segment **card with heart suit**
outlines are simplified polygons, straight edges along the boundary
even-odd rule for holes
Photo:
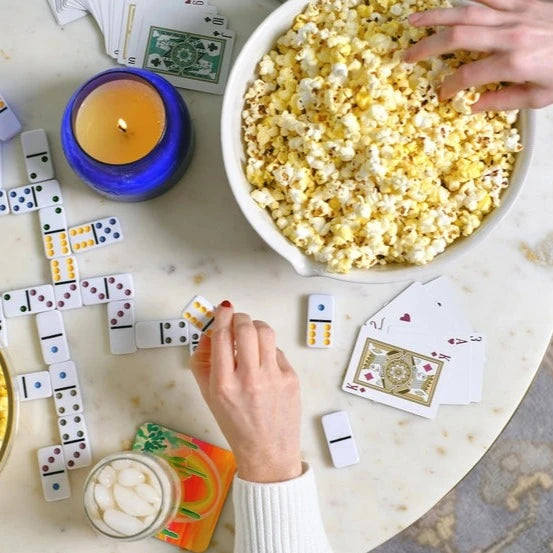
[[[465,405],[482,399],[482,379],[485,360],[485,338],[482,334],[474,332],[467,317],[462,308],[462,299],[455,286],[446,277],[440,277],[424,285],[418,282],[412,284],[367,320],[360,332],[349,363],[343,387],[346,391],[393,406],[399,406],[396,400],[382,400],[382,392],[371,391],[361,372],[355,381],[356,370],[362,365],[362,359],[368,337],[386,344],[407,348],[414,352],[442,362],[443,366],[439,380],[439,394],[433,396],[442,404]],[[433,416],[432,409],[413,408],[409,403],[401,402],[401,408],[423,416]],[[371,381],[376,377],[371,372]]]
[[[435,418],[440,402],[441,381],[445,360],[432,356],[433,347],[429,335],[424,342],[420,336],[414,337],[402,330],[396,334],[393,329],[385,333],[365,325],[361,330],[351,358],[343,385],[343,390],[378,402],[428,418]]]

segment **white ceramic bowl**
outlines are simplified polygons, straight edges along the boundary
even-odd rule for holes
[[[423,266],[396,264],[375,267],[367,270],[356,269],[347,274],[338,274],[327,271],[325,266],[306,255],[283,236],[266,210],[260,208],[250,196],[251,187],[244,174],[246,158],[243,144],[241,128],[245,92],[254,79],[257,65],[263,55],[271,50],[277,39],[291,27],[293,20],[307,5],[308,0],[288,0],[265,19],[250,37],[237,58],[229,78],[224,98],[221,120],[221,134],[223,157],[228,179],[237,202],[246,218],[263,240],[274,250],[288,260],[299,274],[305,276],[325,276],[343,281],[359,283],[381,283],[414,280],[440,273],[445,265],[458,258],[483,240],[509,211],[520,193],[530,164],[534,138],[534,116],[532,112],[525,111],[520,114],[518,125],[525,149],[518,155],[509,188],[503,193],[501,205],[489,214],[478,229],[469,237],[459,239],[428,264]]]

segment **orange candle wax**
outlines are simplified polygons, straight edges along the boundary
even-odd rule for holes
[[[118,165],[132,163],[144,157],[153,150],[162,137],[166,123],[166,115],[163,101],[156,89],[143,81],[132,79],[119,79],[100,85],[85,98],[79,108],[74,121],[74,131],[76,139],[80,146],[89,156],[103,163]]]

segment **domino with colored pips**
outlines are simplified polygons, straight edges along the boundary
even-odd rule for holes
[[[3,142],[12,138],[21,131],[21,124],[8,104],[5,98],[0,93],[0,141]]]
[[[50,150],[46,133],[43,129],[35,129],[21,134],[21,141],[28,177],[30,183],[36,183],[49,180],[54,178],[54,171],[52,163]]]
[[[8,195],[7,191],[0,188],[0,216],[4,215],[8,215],[10,213],[10,209],[9,204]],[[0,173],[2,169],[1,163],[0,166]]]
[[[22,214],[27,213],[48,207],[62,204],[62,199],[60,186],[57,180],[53,179],[34,185],[28,185],[11,189],[7,191],[11,209],[13,214]]]
[[[6,317],[14,317],[39,313],[55,309],[55,300],[53,288],[50,284],[34,287],[10,291],[2,294],[3,309]]]
[[[52,390],[50,378],[48,371],[39,371],[20,375],[19,374],[16,378],[19,394],[19,398],[21,402],[32,400],[47,398],[52,396]]]
[[[333,295],[319,294],[311,294],[308,299],[308,307],[307,336],[306,338],[307,346],[311,348],[330,348],[333,344],[333,328],[335,305],[335,301]]]
[[[131,300],[124,300],[108,303],[107,307],[108,315],[109,333],[110,349],[113,354],[122,354],[133,353],[137,351],[134,326],[135,326],[134,302]]]
[[[36,320],[42,353],[44,361],[48,365],[69,360],[70,357],[62,315],[58,310],[41,313],[36,316]]]
[[[60,311],[70,309],[79,308],[83,306],[79,276],[78,265],[75,256],[52,259],[50,265],[56,304],[56,308]]]
[[[113,216],[69,228],[69,237],[72,249],[75,253],[109,245],[119,242],[123,240],[123,235],[120,223],[117,217]]]
[[[196,329],[191,329],[190,333],[189,350],[190,355],[192,355],[198,348],[201,337],[201,332]]]
[[[135,327],[136,341],[137,347],[141,349],[181,346],[188,344],[189,338],[189,325],[185,320],[181,319],[175,320],[151,321],[145,321],[137,322]]]
[[[81,292],[84,305],[92,305],[128,299],[133,299],[135,295],[133,279],[131,274],[117,274],[114,275],[84,279],[81,283]]]
[[[46,257],[50,259],[62,257],[70,255],[71,251],[69,243],[68,231],[64,209],[62,205],[44,208],[39,210],[39,216],[41,231],[43,238],[43,243]]]
[[[3,311],[2,305],[2,301],[0,301],[0,348],[6,348],[8,345],[8,336],[6,320]]]
[[[208,336],[211,336],[212,331],[210,327],[214,320],[214,316],[215,306],[201,296],[197,295],[192,298],[192,299],[184,309],[183,313],[183,317],[188,323]]]
[[[88,466],[92,463],[92,454],[86,426],[84,415],[80,412],[79,414],[69,415],[58,418],[58,427],[67,469],[76,469]]]
[[[71,497],[71,491],[62,448],[61,444],[42,448],[37,451],[38,462],[40,470],[41,479],[44,497],[46,501],[53,501],[65,499]]]
[[[333,412],[322,417],[322,423],[333,464],[336,468],[340,468],[352,465],[359,462],[359,456],[348,415],[345,411]]]
[[[70,414],[77,414],[83,412],[83,405],[76,366],[71,360],[65,362],[52,364],[49,368],[50,379],[53,395],[55,405],[58,416],[64,416]]]

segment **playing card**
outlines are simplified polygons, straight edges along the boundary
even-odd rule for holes
[[[163,11],[159,11],[159,5],[152,5],[146,0],[125,0],[121,29],[120,33],[118,62],[127,65],[139,65],[137,59],[139,42],[141,35],[145,30],[145,22],[156,19],[167,21],[167,26],[172,29],[179,29],[187,21],[192,24],[198,25],[201,20],[202,14],[217,14],[217,7],[208,5],[200,6],[182,4],[182,0],[164,0]]]
[[[451,405],[468,405],[471,401],[470,373],[471,365],[471,352],[470,347],[460,347],[464,340],[460,338],[453,339],[449,335],[422,333],[413,333],[404,327],[390,326],[388,332],[401,342],[411,341],[415,349],[423,351],[427,344],[433,345],[429,356],[444,361],[444,367],[442,372],[441,381],[440,403]],[[470,344],[467,336],[466,344]]]
[[[483,388],[483,374],[486,362],[486,346],[487,338],[482,334],[474,333],[470,335],[471,353],[471,402],[479,402],[482,400]]]
[[[415,282],[397,296],[366,321],[365,325],[372,327],[373,329],[386,332],[388,327],[391,325],[405,326],[412,330],[416,330],[425,332],[430,331],[438,325],[439,318],[442,317],[439,307],[421,283]]]
[[[342,387],[344,391],[382,403],[427,418],[435,418],[440,403],[441,379],[445,361],[431,355],[433,348],[431,344],[412,339],[407,333],[398,337],[391,331],[385,334],[378,330],[365,325],[361,330],[350,361]]]
[[[451,328],[449,330],[459,333],[470,334],[472,331],[472,327],[464,311],[461,306],[462,302],[457,290],[448,278],[443,276],[429,282],[424,285],[424,289],[435,299],[442,311],[446,311],[452,318]]]
[[[186,16],[178,21],[173,21],[165,13],[151,12],[145,16],[136,52],[136,65],[161,74],[176,86],[210,93],[223,94],[229,70],[235,33],[223,28],[217,29],[212,18],[197,13],[193,18]],[[210,18],[210,22],[204,21]]]

